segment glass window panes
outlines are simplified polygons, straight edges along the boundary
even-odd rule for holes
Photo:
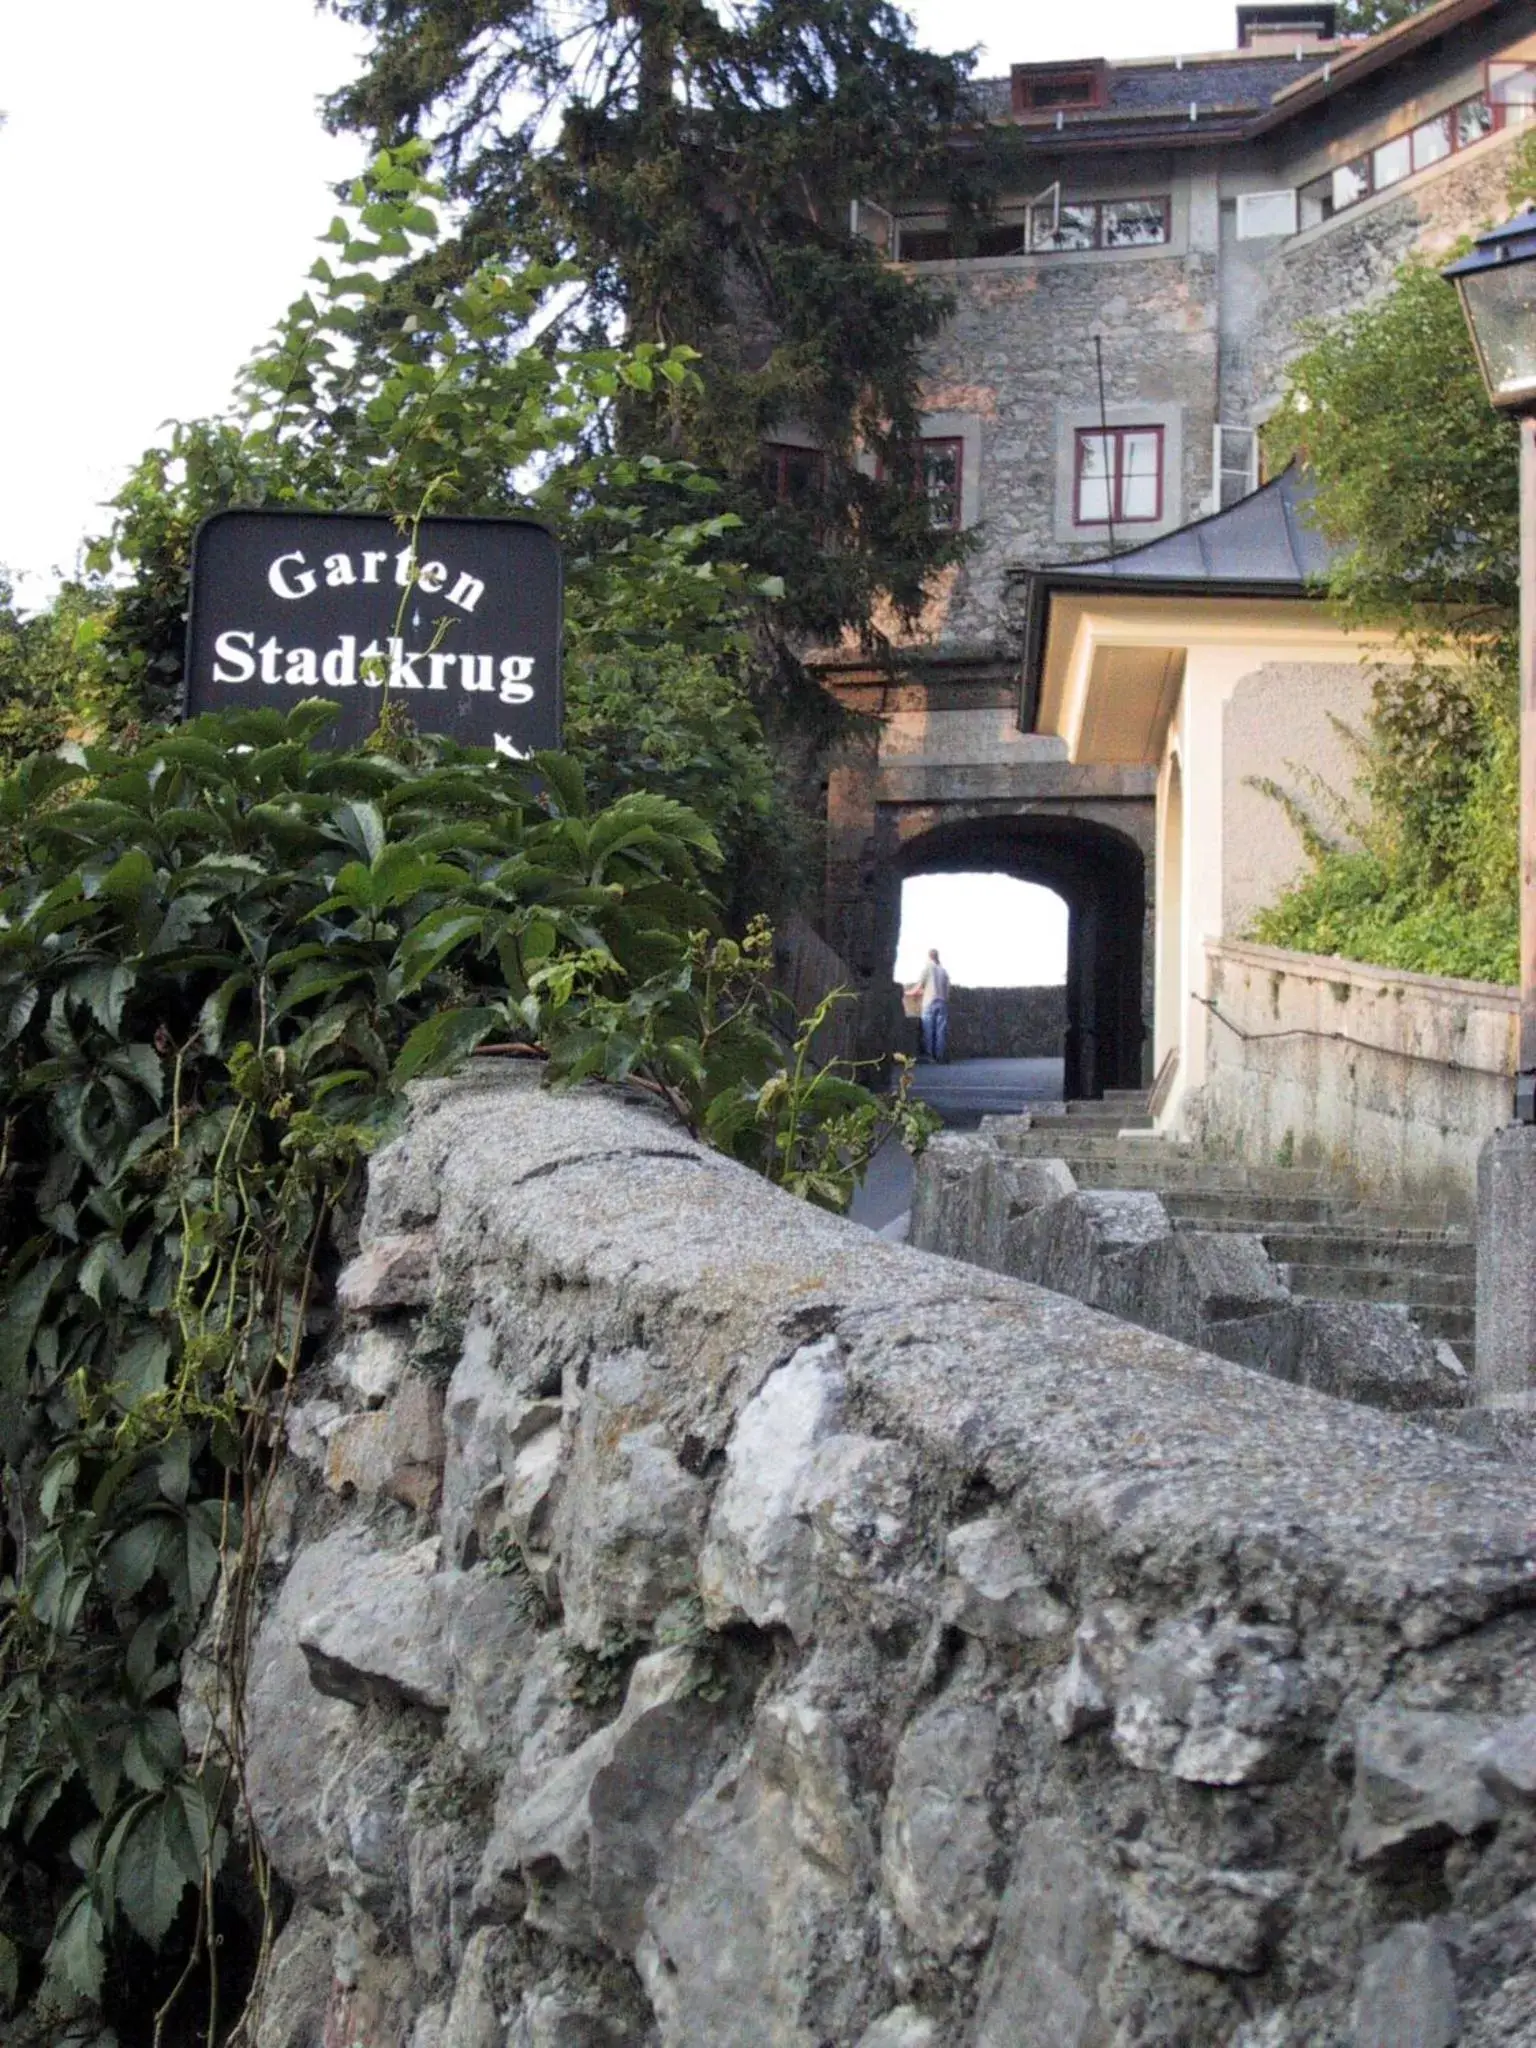
[[[1095,98],[1095,82],[1090,76],[1035,81],[1030,90],[1030,106],[1040,109],[1091,105]]]
[[[1333,210],[1337,212],[1368,195],[1371,189],[1369,158],[1362,158],[1338,168],[1332,173],[1333,193]]]
[[[1075,515],[1078,524],[1105,524],[1110,516],[1110,497],[1111,477],[1109,457],[1110,442],[1102,434],[1080,433],[1078,437],[1078,472]]]
[[[1024,254],[1025,232],[1023,223],[1002,223],[982,228],[977,232],[975,254],[979,257],[995,257]]]
[[[1236,207],[1236,227],[1238,240],[1267,238],[1295,233],[1298,223],[1298,195],[1288,188],[1270,192],[1245,193],[1238,196]]]
[[[902,224],[899,237],[899,256],[902,261],[915,262],[950,260],[954,254],[953,236],[947,228],[910,226]]]
[[[1106,248],[1147,246],[1167,241],[1167,214],[1164,202],[1160,198],[1106,202],[1101,208],[1103,244]]]
[[[1155,431],[1124,433],[1121,437],[1122,472],[1120,517],[1128,521],[1157,519],[1159,509],[1161,436]]]
[[[1412,172],[1412,137],[1404,134],[1372,151],[1372,182],[1375,190],[1381,190],[1407,177]]]
[[[1450,155],[1453,148],[1451,115],[1447,113],[1420,125],[1412,134],[1412,154],[1414,171],[1418,171]]]
[[[1102,525],[1111,522],[1154,522],[1161,516],[1163,432],[1157,427],[1120,427],[1107,430],[1081,429],[1076,434],[1076,470],[1073,518],[1078,525]]]
[[[780,443],[765,444],[763,455],[764,484],[768,495],[779,502],[802,507],[812,505],[821,496],[825,482],[825,456],[821,450]]]
[[[1493,110],[1485,94],[1463,102],[1454,110],[1457,148],[1467,147],[1491,132],[1493,125]]]
[[[935,529],[959,531],[961,524],[962,442],[958,439],[924,439],[921,445],[922,484],[930,515],[930,523]]]
[[[1504,121],[1529,119],[1536,110],[1536,67],[1512,61],[1495,61],[1489,65],[1489,84],[1490,96]]]
[[[1091,249],[1097,245],[1098,209],[1094,204],[1062,204],[1058,221],[1053,225],[1050,217],[1043,209],[1036,214],[1034,247],[1037,251],[1056,252]]]
[[[1335,209],[1334,179],[1331,173],[1300,187],[1298,194],[1299,224],[1302,229],[1316,225],[1332,217]]]

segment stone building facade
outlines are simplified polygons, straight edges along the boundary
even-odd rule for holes
[[[829,777],[825,933],[865,990],[866,1049],[880,1048],[904,874],[1004,852],[1004,870],[1057,888],[1062,863],[1097,917],[1075,916],[1078,994],[1068,1000],[1068,1087],[1091,1093],[1151,1076],[1151,950],[1139,978],[1150,999],[1105,1036],[1102,1017],[1125,973],[1102,957],[1108,928],[1152,927],[1153,865],[1129,877],[1155,835],[1153,796],[1122,769],[1112,791],[1055,736],[1020,726],[1021,602],[1030,571],[1136,549],[1236,503],[1260,484],[1257,435],[1309,326],[1369,302],[1412,252],[1439,256],[1459,237],[1507,213],[1512,160],[1536,111],[1536,0],[1434,0],[1409,21],[1367,41],[1336,39],[1331,5],[1241,7],[1235,50],[1131,62],[1015,66],[1009,78],[979,82],[978,103],[1010,159],[1009,186],[988,223],[966,227],[917,195],[873,194],[857,217],[893,259],[950,295],[955,311],[929,356],[924,421],[935,514],[974,534],[972,555],[938,581],[916,633],[896,635],[897,676],[848,649],[823,656],[826,686],[866,720]],[[1105,889],[1123,891],[1120,917],[1105,915]],[[1106,802],[1115,839],[1106,871]],[[1078,844],[1061,823],[1081,815]]]

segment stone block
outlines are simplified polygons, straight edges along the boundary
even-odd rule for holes
[[[1407,1846],[1432,1847],[1469,1835],[1498,1818],[1501,1803],[1484,1776],[1485,1747],[1497,1726],[1482,1717],[1378,1705],[1364,1715],[1356,1735],[1354,1791],[1346,1839],[1350,1853],[1359,1863],[1372,1864]]]
[[[885,1886],[897,1913],[919,1946],[945,1964],[960,1950],[984,1947],[991,1931],[997,1905],[987,1877],[999,1844],[991,1822],[988,1789],[997,1743],[997,1718],[989,1706],[941,1701],[918,1716],[901,1739],[884,1816],[882,1863]]]
[[[1297,1886],[1290,1872],[1212,1869],[1184,1854],[1131,1844],[1120,1851],[1130,1868],[1118,1897],[1118,1916],[1130,1938],[1200,1968],[1251,1974],[1264,1969],[1281,1931],[1285,1903]]]
[[[415,1232],[380,1238],[368,1245],[342,1272],[337,1281],[336,1298],[339,1306],[348,1313],[373,1314],[424,1308],[432,1302],[434,1286],[435,1246],[431,1232]]]
[[[512,1577],[483,1564],[465,1572],[450,1570],[440,1574],[435,1591],[452,1704],[445,1734],[468,1758],[493,1758],[505,1754],[536,1639],[533,1621]]]
[[[1000,1518],[984,1518],[950,1531],[945,1548],[946,1575],[941,1612],[945,1623],[978,1638],[1007,1646],[1058,1636],[1072,1627],[1071,1613],[1050,1592],[1043,1575],[1011,1524]]]
[[[1115,1926],[1104,1882],[1072,1831],[1052,1821],[1034,1821],[1023,1829],[982,1980],[972,2048],[1097,2048],[1107,2038],[1098,1996],[1110,1965]]]
[[[1225,1785],[1266,1782],[1289,1774],[1308,1702],[1308,1687],[1289,1631],[1202,1618],[1164,1624],[1127,1663],[1115,1689],[1114,1742],[1120,1753],[1137,1768],[1162,1772],[1196,1784]]]
[[[1301,1383],[1337,1397],[1401,1413],[1455,1406],[1467,1397],[1467,1376],[1454,1355],[1413,1324],[1405,1308],[1390,1304],[1311,1300],[1298,1303],[1302,1318],[1302,1341],[1296,1377]]]
[[[1398,1927],[1366,1952],[1356,1992],[1354,2048],[1454,2048],[1461,2035],[1461,2018],[1452,1961],[1445,1944],[1431,1926],[1416,1921]]]
[[[1302,1344],[1305,1327],[1304,1304],[1293,1299],[1284,1305],[1251,1316],[1207,1322],[1202,1332],[1202,1349],[1278,1380],[1294,1383],[1299,1379]]]
[[[1501,1724],[1492,1731],[1478,1750],[1479,1767],[1485,1782],[1500,1799],[1536,1799],[1536,1714],[1527,1714]]]
[[[913,2006],[905,2005],[895,2009],[878,2020],[862,2035],[856,2048],[939,2048],[939,2033],[936,2023]]]
[[[643,1352],[630,1351],[594,1360],[580,1396],[572,1452],[555,1517],[554,1539],[565,1625],[577,1642],[594,1649],[614,1630],[645,1631],[669,1605],[693,1593],[709,1495],[704,1485],[681,1465],[659,1420],[665,1380]]]
[[[700,1583],[707,1620],[715,1627],[743,1619],[761,1627],[782,1626],[801,1642],[811,1631],[815,1606],[812,1533],[800,1507],[816,1447],[839,1429],[842,1412],[843,1386],[836,1340],[825,1337],[805,1346],[769,1377],[741,1413],[727,1450],[726,1474],[716,1496],[700,1561]]]
[[[316,2014],[325,2011],[332,1985],[332,1955],[336,1931],[335,1922],[309,1907],[300,1907],[290,1918],[274,1942],[263,2001],[255,2031],[254,2048],[314,2048]]]
[[[1477,1345],[1475,1397],[1480,1404],[1536,1392],[1536,1125],[1510,1124],[1490,1137],[1479,1152],[1477,1175]]]
[[[1072,1657],[1047,1691],[1047,1712],[1058,1737],[1064,1742],[1111,1723],[1119,1681],[1140,1640],[1136,1615],[1125,1603],[1110,1602],[1089,1609],[1074,1634]]]
[[[1165,1229],[1161,1232],[1148,1231],[1142,1243],[1114,1248],[1114,1255],[1103,1260],[1094,1294],[1082,1296],[1098,1307],[1187,1342],[1203,1345],[1208,1328],[1285,1309],[1290,1298],[1258,1238],[1241,1233]]]
[[[371,1325],[351,1331],[328,1360],[327,1373],[332,1383],[345,1388],[370,1407],[380,1406],[394,1391],[409,1364],[409,1339],[402,1331],[387,1325]]]
[[[325,1788],[341,1768],[358,1731],[360,1716],[356,1705],[315,1691],[299,1641],[299,1631],[308,1613],[359,1566],[367,1553],[361,1540],[343,1530],[301,1550],[258,1631],[252,1651],[247,1713],[246,1789],[255,1823],[274,1868],[303,1902],[324,1903],[331,1897],[318,1814]]]
[[[910,1242],[918,1248],[976,1262],[985,1237],[985,1179],[994,1151],[990,1139],[970,1134],[940,1133],[930,1141],[915,1165]]]
[[[512,1947],[512,1936],[506,1928],[482,1927],[471,1936],[455,1986],[454,1993],[441,2038],[441,2048],[504,2048],[505,2032],[502,2025],[497,1980]]]
[[[562,1411],[560,1401],[529,1396],[502,1371],[495,1331],[487,1318],[471,1320],[445,1396],[446,1455],[441,1523],[446,1553],[451,1561],[469,1566],[484,1554],[501,1514],[509,1473],[522,1445],[539,1433],[553,1429],[558,1452]]]
[[[723,1761],[728,1722],[722,1710],[696,1696],[692,1652],[674,1648],[645,1657],[634,1667],[621,1715],[553,1769],[518,1808],[499,1821],[482,1868],[478,1894],[483,1897],[514,1868],[531,1880],[528,1921],[557,1940],[577,1948],[631,1955],[642,1931],[642,1908],[656,1880],[672,1828]]]
[[[1120,1274],[1133,1269],[1135,1256],[1172,1233],[1165,1207],[1157,1195],[1141,1192],[1083,1191],[1028,1213],[1014,1226],[1010,1239],[1011,1271],[1019,1277],[1094,1305],[1113,1305],[1121,1286]]]
[[[803,2048],[810,2039],[848,2039],[865,1996],[869,1951],[863,1910],[873,1853],[851,1785],[843,1742],[831,1714],[794,1694],[760,1708],[749,1749],[695,1803],[676,1830],[663,1879],[646,1906],[647,1931],[636,1960],[667,2048]],[[814,1997],[818,2019],[812,2032],[807,2011]]]
[[[400,1553],[352,1552],[346,1573],[316,1587],[312,1603],[298,1626],[298,1641],[308,1665],[310,1681],[319,1693],[360,1705],[379,1699],[445,1713],[450,1703],[450,1672],[443,1645],[444,1613],[435,1583],[439,1545],[434,1537]]]
[[[444,1447],[441,1393],[415,1374],[399,1385],[387,1405],[344,1417],[326,1435],[325,1481],[334,1492],[392,1498],[419,1513],[428,1513],[437,1501],[443,1471]]]

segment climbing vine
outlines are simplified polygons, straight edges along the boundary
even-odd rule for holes
[[[242,1670],[255,1597],[264,1509],[292,1379],[311,1352],[361,1162],[397,1121],[408,1081],[452,1069],[478,1046],[545,1050],[552,1080],[639,1087],[693,1131],[809,1198],[841,1207],[864,1161],[891,1129],[920,1144],[927,1116],[900,1095],[888,1103],[808,1058],[810,1030],[776,1019],[765,925],[736,942],[719,934],[704,879],[719,855],[707,827],[674,800],[636,792],[589,813],[578,771],[558,756],[525,770],[442,743],[345,753],[314,744],[329,714],[315,704],[201,720],[126,754],[102,747],[33,758],[0,787],[0,1099],[7,1276],[0,1340],[5,1565],[0,1606],[0,2001],[30,2001],[55,2040],[98,2008],[152,2042],[195,1991],[206,2015],[186,2038],[213,2039],[229,2013],[219,1965],[232,1911],[221,1874],[232,1838],[242,1842],[241,1881],[268,1899],[258,1839],[241,1818]],[[146,1950],[125,2014],[118,1962]],[[245,1975],[260,1977],[270,1919],[263,1911]]]

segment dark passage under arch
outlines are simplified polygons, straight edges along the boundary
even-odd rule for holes
[[[1143,853],[1131,839],[1094,821],[1056,814],[1031,813],[946,821],[903,843],[896,855],[895,888],[915,874],[990,870],[1049,887],[1065,900],[1069,913],[1063,1087],[1067,1098],[1094,1097],[1109,1089],[1140,1087],[1143,1083],[1146,892]],[[894,933],[885,982],[894,971]]]

